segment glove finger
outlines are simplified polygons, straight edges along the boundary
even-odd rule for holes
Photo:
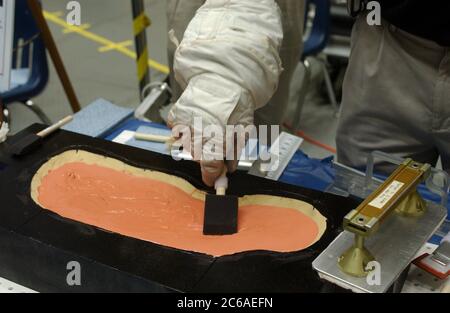
[[[220,177],[224,170],[225,166],[224,161],[201,161],[200,163],[203,182],[209,187],[213,187],[217,179]]]

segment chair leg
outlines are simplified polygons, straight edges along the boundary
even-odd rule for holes
[[[4,120],[7,124],[8,122],[8,124],[11,129],[11,119],[9,110],[5,107],[3,110],[3,114]]]
[[[9,133],[11,129],[10,119],[10,115],[8,110],[5,106],[5,108],[3,108],[3,121],[4,122],[0,123],[0,143],[2,143],[7,139],[10,134]]]
[[[35,106],[32,100],[28,100],[25,102],[21,103],[23,104],[32,111],[36,114],[36,115],[44,124],[51,125],[52,123],[49,117],[37,106]]]
[[[335,111],[335,112],[336,117],[339,113],[339,106],[337,102],[336,97],[332,83],[330,76],[328,71],[326,62],[324,60],[323,65],[323,73],[326,86],[327,90],[328,97]]]
[[[292,122],[292,126],[294,130],[299,130],[300,126],[300,122],[303,105],[304,105],[308,91],[311,77],[311,66],[308,60],[306,60],[302,63],[305,71],[304,76],[301,87],[299,91],[299,96],[298,100],[297,105]]]

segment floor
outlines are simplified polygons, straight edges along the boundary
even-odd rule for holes
[[[65,7],[67,1],[51,0],[42,0],[46,17],[82,107],[99,98],[104,98],[118,105],[135,108],[139,103],[139,94],[135,60],[131,57],[134,50],[131,5],[130,1],[116,0],[80,0],[82,28],[75,32],[65,22],[67,11]],[[168,70],[166,50],[167,40],[165,0],[145,0],[146,11],[153,23],[147,32],[150,56],[155,67],[151,71],[151,81],[164,80]],[[320,97],[310,96],[304,106],[301,122],[301,129],[309,136],[331,147],[335,147],[334,139],[337,121],[332,107],[323,103]],[[50,81],[45,91],[34,100],[48,115],[54,121],[70,113],[69,105],[57,76],[51,64]],[[33,123],[38,121],[34,115],[19,104],[13,104],[10,108],[12,119],[12,134]],[[321,158],[328,156],[333,153],[306,142],[302,146],[303,150],[312,157]],[[302,79],[302,71],[300,66],[294,79],[290,112],[294,109],[297,103],[297,92]],[[313,81],[319,81],[320,75],[313,75]]]

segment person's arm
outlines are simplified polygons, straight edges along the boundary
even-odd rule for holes
[[[226,125],[252,125],[254,111],[267,103],[276,91],[282,68],[279,52],[283,37],[280,7],[272,0],[207,0],[205,4],[200,8],[186,30],[184,37],[175,54],[174,65],[175,76],[184,91],[169,115],[169,125],[173,127],[177,125],[192,126],[194,117],[201,117],[204,126],[217,125],[225,130]],[[214,161],[200,160],[203,179],[210,187],[223,171],[224,162],[220,160]],[[235,170],[236,161],[229,168],[230,172]]]

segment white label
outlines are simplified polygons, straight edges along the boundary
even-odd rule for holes
[[[125,144],[129,141],[134,138],[135,133],[134,131],[130,131],[126,130],[121,133],[115,138],[114,137],[113,142],[123,144]]]
[[[397,193],[404,185],[404,183],[397,181],[393,181],[392,183],[388,185],[383,192],[369,203],[369,205],[375,207],[379,209],[382,209]]]

